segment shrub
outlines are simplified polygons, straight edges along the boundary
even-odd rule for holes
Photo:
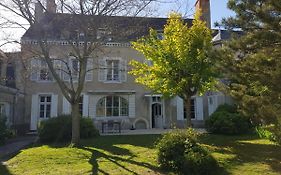
[[[184,131],[178,130],[173,131],[168,133],[164,135],[162,139],[157,142],[156,146],[158,153],[158,161],[161,168],[171,170],[179,174],[209,174],[212,172],[216,172],[215,170],[217,166],[215,159],[203,148],[197,143],[197,134],[191,129],[189,129]]]
[[[274,134],[269,130],[272,130],[272,126],[257,126],[255,129],[256,134],[261,138],[268,139],[272,141],[275,141],[276,140]]]
[[[69,141],[71,140],[72,126],[72,120],[70,115],[62,115],[55,118],[51,118],[47,120],[41,122],[38,130],[39,136],[41,142],[64,142]],[[80,122],[80,134],[81,138],[89,138],[94,137],[99,135],[99,131],[95,128],[91,119],[81,117]]]
[[[248,132],[250,128],[250,124],[249,120],[245,117],[236,112],[235,108],[228,105],[221,105],[223,106],[219,106],[217,110],[211,115],[209,119],[206,120],[206,127],[207,131],[214,133],[221,134],[240,134]]]
[[[0,114],[0,144],[4,144],[4,143],[7,138],[9,134],[7,133],[9,133],[6,125],[6,117],[5,117]]]

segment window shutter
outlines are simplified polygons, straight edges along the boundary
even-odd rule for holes
[[[70,114],[71,112],[71,108],[70,104],[64,96],[63,99],[63,106],[62,113],[65,114]]]
[[[86,76],[85,80],[88,81],[92,81],[93,79],[93,58],[88,58],[86,69],[87,73],[86,71]]]
[[[183,99],[177,96],[175,97],[176,99],[177,113],[177,120],[184,120],[184,103]]]
[[[120,72],[120,78],[121,82],[126,82],[127,80],[127,61],[125,60],[121,60],[120,63],[120,70],[119,68]]]
[[[134,118],[135,116],[135,94],[131,94],[133,95],[129,95],[129,116],[130,118]]]
[[[103,82],[106,81],[106,60],[104,59],[100,59],[99,62],[99,81]]]
[[[195,104],[196,110],[196,120],[203,120],[203,97],[196,97],[195,101],[196,105]]]
[[[51,100],[51,117],[57,117],[57,113],[58,101],[58,95],[52,95]]]
[[[62,71],[61,70],[62,68],[61,64],[61,60],[54,59],[56,60],[53,61],[53,65],[55,70],[59,77],[61,77],[61,75]],[[55,81],[54,78],[53,80]]]
[[[31,62],[31,72],[30,79],[33,81],[37,81],[38,80],[39,68],[40,64],[39,66],[39,60],[37,59],[32,59]]]
[[[39,110],[38,112],[39,108],[39,104],[38,106],[39,102],[38,95],[32,95],[31,104],[31,115],[30,130],[37,130],[37,126],[39,114],[38,115]]]
[[[89,115],[89,111],[88,113],[89,109],[89,95],[85,95],[84,93],[83,98],[83,107],[82,116],[88,117]]]
[[[68,72],[69,71],[67,67],[67,65],[68,65],[70,69],[70,66],[67,58],[65,61],[64,59],[64,62],[62,64],[63,74],[62,72],[63,76],[63,80],[65,81],[69,81],[70,79]]]

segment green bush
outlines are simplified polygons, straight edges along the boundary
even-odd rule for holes
[[[219,106],[217,110],[211,115],[209,119],[206,120],[206,127],[207,131],[218,134],[240,134],[247,133],[250,129],[250,124],[249,120],[245,117],[236,112],[235,108],[228,105],[221,105],[223,106]]]
[[[72,126],[72,121],[70,116],[68,115],[62,115],[57,117],[46,120],[41,122],[38,130],[39,136],[41,142],[64,142],[69,141],[71,140]],[[91,119],[81,117],[80,122],[80,134],[81,138],[89,138],[94,137],[99,135],[99,131],[95,128]]]
[[[181,130],[177,130],[164,134],[163,138],[158,141],[156,145],[158,157],[158,161],[160,165],[160,167],[164,169],[171,170],[179,174],[215,174],[216,170],[217,164],[214,158],[202,147],[197,143],[197,134],[191,129],[183,131]]]
[[[276,140],[274,134],[269,130],[272,130],[272,127],[270,126],[257,126],[255,129],[256,134],[261,138],[266,139],[270,139],[268,140],[274,141]]]
[[[7,139],[9,134],[6,124],[6,117],[5,117],[1,115],[0,116],[0,144],[4,144],[5,140]]]

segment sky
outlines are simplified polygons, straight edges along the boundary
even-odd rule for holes
[[[195,10],[194,5],[196,1],[197,0],[177,0],[177,2],[176,3],[156,4],[152,7],[158,10],[156,15],[162,17],[167,17],[168,13],[172,11],[177,11],[183,13],[185,17],[192,18]],[[17,51],[20,49],[19,45],[11,44],[1,45],[5,42],[5,38],[9,37],[10,39],[17,40],[19,41],[21,36],[24,34],[25,30],[21,29],[9,28],[7,28],[3,30],[0,29],[0,49],[8,52]],[[212,28],[215,28],[214,24],[217,20],[217,22],[221,21],[221,19],[225,17],[234,16],[234,12],[230,11],[227,7],[227,1],[229,0],[211,0],[211,18]],[[5,12],[4,11],[0,9],[0,14],[5,14]]]

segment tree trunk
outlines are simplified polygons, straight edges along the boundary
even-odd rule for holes
[[[74,146],[78,146],[80,141],[80,120],[79,107],[79,103],[73,103],[75,104],[71,104],[71,109],[72,109],[71,113],[72,121],[72,134],[71,145]]]
[[[191,119],[191,97],[187,97],[185,100],[184,98],[186,113],[187,127],[191,127],[192,126]]]

